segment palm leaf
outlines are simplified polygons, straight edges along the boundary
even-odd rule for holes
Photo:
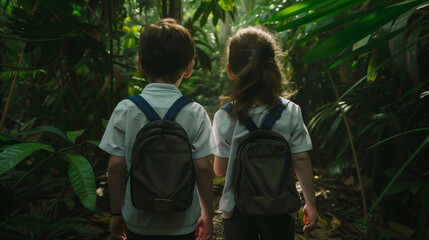
[[[295,16],[299,14],[307,12],[311,10],[314,10],[327,5],[333,2],[335,0],[308,0],[300,2],[299,2],[282,10],[266,21],[265,23],[270,23],[285,19],[292,16]]]
[[[420,2],[412,1],[406,3],[392,6],[372,12],[355,23],[346,27],[333,35],[315,47],[306,55],[302,59],[304,63],[308,63],[323,59],[339,52],[351,46],[363,38],[374,32],[384,25],[393,20],[402,13],[414,8],[420,4]]]

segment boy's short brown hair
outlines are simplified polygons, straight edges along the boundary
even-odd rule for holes
[[[144,27],[144,31],[141,33],[138,46],[138,50],[141,66],[147,77],[152,80],[159,79],[174,83],[179,79],[188,65],[195,57],[195,44],[189,31],[175,20],[171,18],[165,18],[155,24],[151,24]]]

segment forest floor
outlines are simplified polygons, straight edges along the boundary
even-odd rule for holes
[[[363,210],[360,208],[361,204],[361,199],[359,189],[359,185],[355,183],[351,176],[343,181],[335,179],[325,179],[315,178],[317,204],[319,216],[319,222],[315,230],[310,233],[303,233],[302,210],[298,213],[295,231],[295,240],[315,239],[324,240],[383,239],[410,239],[415,232],[408,227],[392,221],[384,221],[377,216],[377,210],[374,211],[375,220],[371,225],[370,230],[364,233],[358,225],[359,219],[363,219]],[[214,223],[214,233],[211,240],[223,240],[222,233],[222,218],[218,206],[219,201],[223,188],[224,178],[214,178],[214,207],[215,213],[213,221]],[[101,239],[114,239],[109,234],[109,226],[110,218],[97,215],[89,216],[90,223],[84,227]],[[97,192],[99,196],[97,203],[98,207],[105,216],[109,216],[109,202],[106,181],[99,181]],[[298,184],[297,189],[302,194]]]

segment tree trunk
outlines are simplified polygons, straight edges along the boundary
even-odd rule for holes
[[[180,0],[170,0],[169,13],[169,15],[168,16],[175,19],[180,23],[182,22],[182,16],[183,18],[182,9],[182,1]]]
[[[168,3],[167,5],[168,0],[162,0],[162,7],[161,5],[162,9],[162,18],[164,18],[168,17]]]
[[[220,28],[219,34],[220,42],[221,44],[225,44],[229,38],[231,34],[231,29],[232,19],[229,13],[226,12],[225,21],[226,22],[220,21],[219,24],[219,30]],[[222,46],[221,46],[222,48],[224,47]]]
[[[183,14],[182,13],[182,1],[180,0],[162,0],[162,18],[164,18],[168,17],[176,19],[180,24],[182,21]]]

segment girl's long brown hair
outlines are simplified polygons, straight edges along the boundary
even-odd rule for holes
[[[233,105],[233,110],[230,115],[233,118],[238,119],[241,123],[249,116],[248,111],[257,100],[262,104],[271,106],[276,104],[280,101],[279,97],[285,94],[283,86],[286,80],[284,75],[278,58],[281,53],[280,49],[280,45],[272,34],[265,30],[254,27],[247,27],[241,29],[233,36],[228,41],[226,52],[227,62],[230,69],[236,76],[233,80],[233,85],[229,95],[220,97],[222,106],[231,101]]]

